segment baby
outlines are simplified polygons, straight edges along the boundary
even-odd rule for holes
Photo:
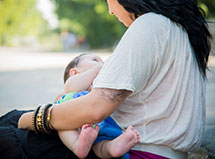
[[[97,124],[86,124],[82,126],[81,130],[59,131],[58,133],[60,138],[64,144],[80,158],[85,158],[88,154],[92,147],[94,152],[99,158],[107,158],[118,157],[129,158],[128,151],[139,142],[140,138],[139,133],[130,126],[126,129],[123,134],[119,127],[110,116],[102,122]],[[64,86],[65,95],[58,96],[55,103],[56,104],[62,103],[87,94],[91,89],[93,81],[96,77],[100,70],[103,64],[102,59],[98,56],[94,54],[81,54],[72,60],[67,66],[64,73],[64,78],[65,88]]]

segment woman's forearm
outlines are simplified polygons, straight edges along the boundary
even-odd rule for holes
[[[80,128],[83,125],[87,123],[97,123],[104,119],[103,116],[107,116],[110,114],[107,112],[104,112],[100,109],[98,108],[100,104],[99,103],[99,99],[96,103],[95,100],[91,98],[91,94],[89,92],[89,94],[61,104],[62,105],[57,105],[53,107],[51,115],[51,124],[54,129],[59,130],[68,130]],[[108,113],[107,115],[103,115],[107,113]]]
[[[102,89],[98,89],[93,89],[90,93],[86,95],[58,105],[54,105],[52,109],[50,123],[52,127],[56,130],[71,130],[79,128],[83,125],[89,123],[96,123],[100,122],[113,113],[114,111],[120,104],[130,93],[129,91],[124,90]],[[20,119],[19,124],[19,128],[22,128],[33,129],[32,122],[33,113],[29,113],[23,114],[23,115]]]
[[[33,130],[32,122],[33,118],[32,120],[33,114],[33,112],[27,112],[29,113],[24,113],[19,119],[18,124],[18,128],[29,129]]]
[[[110,114],[102,109],[101,110],[102,106],[101,105],[99,110],[98,105],[100,105],[100,101],[98,99],[96,103],[92,96],[93,95],[88,94],[88,95],[78,98],[71,100],[71,101],[56,105],[53,106],[51,114],[51,118],[50,123],[51,121],[51,126],[56,130],[70,130],[79,128],[83,125],[87,123],[98,123]],[[18,127],[20,128],[29,129],[33,130],[32,122],[33,118],[33,112],[29,112],[31,113],[26,113],[21,116],[18,123]]]
[[[54,129],[59,130],[69,130],[79,128],[84,124],[89,123],[96,123],[99,113],[96,115],[94,115],[95,111],[91,111],[94,110],[95,105],[95,103],[93,107],[92,102],[93,104],[92,99],[86,96],[81,97],[61,104],[55,105],[52,106],[51,119],[51,125]],[[20,118],[18,122],[18,128],[28,129],[33,130],[32,119],[33,121],[33,112],[27,112],[29,113],[24,113]]]

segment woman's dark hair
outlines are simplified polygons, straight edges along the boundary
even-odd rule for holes
[[[73,59],[66,67],[64,73],[64,84],[66,81],[70,76],[70,69],[73,68],[77,67],[78,63],[79,63],[80,59],[83,55],[87,55],[84,53],[81,54]]]
[[[204,11],[197,7],[197,0],[118,0],[119,3],[129,12],[134,14],[136,18],[140,15],[145,14],[143,13],[153,12],[159,14],[161,14],[167,17],[173,21],[182,25],[183,29],[185,29],[188,35],[191,44],[195,54],[195,57],[199,67],[199,69],[204,78],[205,76],[206,78],[206,72],[208,59],[211,48],[210,43],[211,35],[208,29],[208,26],[206,21],[201,12],[204,13]]]

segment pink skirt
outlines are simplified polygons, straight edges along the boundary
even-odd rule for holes
[[[147,152],[132,150],[131,151],[130,149],[129,154],[130,159],[168,159],[168,158],[154,154]]]

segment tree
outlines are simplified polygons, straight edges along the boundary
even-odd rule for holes
[[[200,0],[199,2],[199,6],[204,10],[206,14],[206,18],[210,19],[215,18],[215,1],[213,0]]]
[[[66,29],[66,30],[74,32],[76,35],[85,37],[88,41],[91,47],[95,48],[105,46],[109,46],[119,39],[125,30],[126,28],[115,19],[115,17],[108,15],[108,10],[106,2],[102,1],[88,0],[55,0],[56,8],[56,12],[60,21],[60,27],[62,30]]]
[[[17,35],[36,35],[40,34],[43,29],[46,25],[46,23],[43,19],[39,11],[37,10],[36,5],[34,0],[0,0],[0,45],[11,45],[11,41],[14,36]]]
[[[114,42],[120,39],[126,28],[113,16],[108,15],[108,10],[106,2],[101,0],[53,0],[56,5],[56,12],[60,21],[60,29],[70,31],[74,33],[79,36],[80,35],[86,37],[91,47],[95,48],[96,47],[113,45]],[[207,18],[211,18],[215,17],[215,0],[200,0],[199,5],[206,13]]]

